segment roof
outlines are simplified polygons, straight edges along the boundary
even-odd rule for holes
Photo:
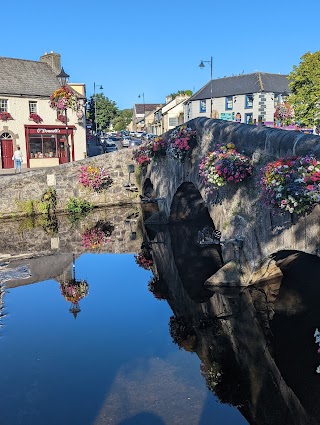
[[[143,115],[145,113],[154,111],[160,107],[164,106],[160,104],[135,104],[135,108],[136,114],[141,114]]]
[[[289,82],[286,75],[257,72],[250,74],[241,74],[237,76],[234,76],[217,79],[212,80],[212,97],[216,98],[234,95],[247,94],[261,92],[270,92],[277,93],[290,92],[289,85],[288,87]],[[208,83],[192,96],[190,97],[188,101],[207,99],[211,97],[211,86],[210,81]]]
[[[60,87],[59,83],[51,67],[47,63],[36,61],[17,59],[12,58],[0,57],[0,94],[25,96],[34,97],[50,97],[53,91]]]

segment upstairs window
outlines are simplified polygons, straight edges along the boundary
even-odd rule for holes
[[[245,96],[245,108],[252,108],[253,106],[253,94],[249,94]]]
[[[0,112],[8,112],[8,100],[6,99],[0,99]]]
[[[275,108],[277,107],[280,102],[281,104],[280,94],[276,94],[275,92],[274,97],[274,108]]]
[[[233,108],[233,96],[227,96],[225,99],[225,109],[228,110],[232,110]]]
[[[169,117],[169,126],[178,126],[178,117]]]
[[[37,113],[37,102],[35,101],[29,101],[29,114],[35,113],[36,115]]]
[[[206,111],[206,100],[200,100],[200,104],[199,111],[201,113],[205,113]]]

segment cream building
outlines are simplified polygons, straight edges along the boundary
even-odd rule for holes
[[[83,159],[86,155],[85,89],[85,84],[69,84],[76,94],[78,99],[77,111],[67,110],[67,124],[63,114],[58,114],[56,110],[52,109],[49,104],[50,95],[60,87],[57,77],[61,70],[60,55],[52,52],[45,54],[37,61],[0,57],[0,139],[1,155],[0,168],[13,168],[12,155],[17,146],[20,146],[24,160],[23,167],[34,168],[52,166],[72,161]]]

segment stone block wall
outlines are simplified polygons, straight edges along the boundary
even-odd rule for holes
[[[132,151],[128,149],[112,153],[105,154],[75,162],[39,170],[34,170],[14,176],[0,176],[0,191],[1,195],[0,206],[0,218],[15,217],[27,215],[27,211],[30,206],[30,201],[40,201],[43,194],[47,191],[49,187],[56,189],[57,197],[57,211],[64,211],[68,202],[71,197],[81,198],[93,203],[96,206],[109,206],[130,204],[137,201],[137,193],[126,190],[124,186],[128,181],[129,176],[128,171],[128,164],[132,164]],[[93,165],[105,168],[112,178],[112,183],[110,187],[100,193],[85,188],[79,183],[80,169],[82,165]],[[131,183],[136,183],[135,175],[133,172],[130,176]]]

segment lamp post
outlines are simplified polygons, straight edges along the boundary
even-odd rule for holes
[[[144,127],[143,125],[145,131],[145,124],[146,126],[145,117],[145,102],[144,93],[141,94],[140,95],[139,93],[138,98],[141,98],[142,96],[143,102],[143,111],[144,119],[143,117]]]
[[[212,78],[212,66],[213,60],[212,55],[210,59],[211,60],[206,61],[202,60],[201,61],[199,65],[199,66],[202,70],[205,66],[205,63],[210,63],[210,118],[212,118],[213,106],[213,95]]]
[[[95,123],[96,140],[96,144],[98,144],[97,133],[97,110],[96,105],[97,101],[96,96],[96,86],[100,85],[99,90],[103,90],[103,88],[101,84],[96,84],[94,81],[94,107]]]
[[[61,87],[65,87],[67,85],[69,76],[64,70],[62,66],[60,73],[57,76],[59,82]],[[70,161],[70,150],[68,138],[68,123],[67,112],[67,108],[66,106],[64,110],[65,116],[65,123],[66,133],[66,137],[67,157],[69,163]]]

